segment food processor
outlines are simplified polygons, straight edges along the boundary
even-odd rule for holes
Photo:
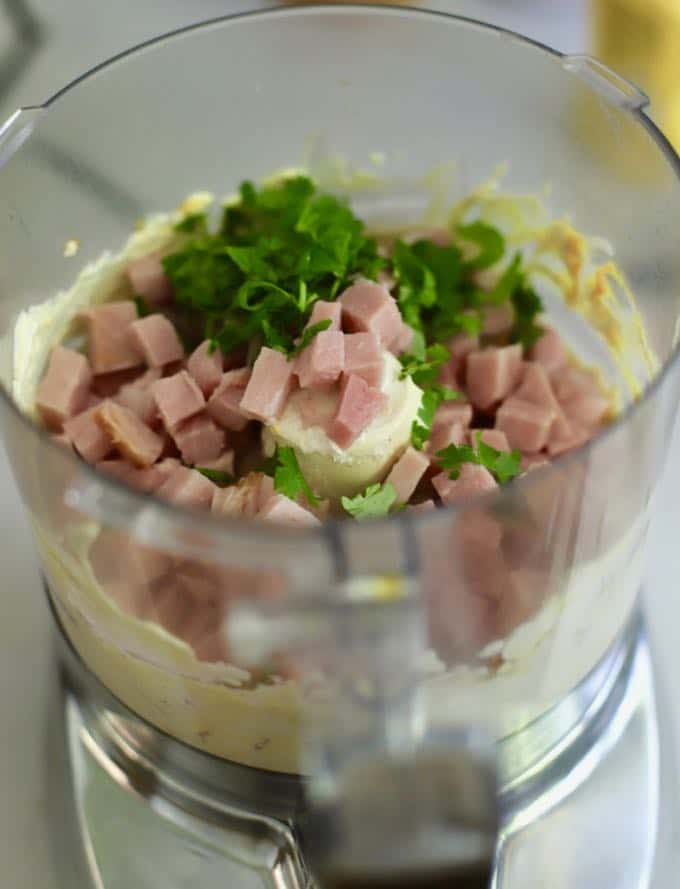
[[[510,33],[441,13],[363,5],[290,8],[216,20],[153,40],[96,68],[39,106],[19,109],[0,130],[2,423],[8,454],[30,517],[54,622],[61,691],[49,725],[55,867],[67,887],[229,887],[518,886],[649,887],[663,807],[654,672],[639,603],[647,522],[671,435],[680,388],[676,346],[680,311],[680,161],[644,112],[648,100],[635,87],[589,57],[564,56]],[[623,372],[599,339],[558,299],[546,299],[547,312],[577,351],[623,392],[620,415],[595,440],[493,493],[453,508],[362,523],[332,521],[305,531],[222,520],[148,498],[105,477],[56,444],[18,406],[17,371],[34,383],[43,367],[20,368],[35,343],[20,340],[16,319],[59,292],[68,294],[80,270],[120,247],[141,216],[173,207],[199,189],[227,195],[244,178],[258,180],[284,168],[305,166],[326,186],[349,196],[366,219],[407,222],[472,190],[506,162],[503,189],[536,195],[610,249],[627,282],[614,309],[627,321]],[[201,625],[203,649],[156,615],[122,608],[121,578],[144,588],[148,562],[159,557],[191,581],[179,606]],[[68,300],[56,298],[53,317],[32,334],[59,338]]]

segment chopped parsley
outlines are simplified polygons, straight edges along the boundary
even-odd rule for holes
[[[213,469],[196,466],[196,470],[218,486],[227,486],[233,484],[235,480],[234,476],[230,473],[223,470]]]
[[[465,268],[469,270],[478,270],[485,269],[493,265],[503,257],[505,252],[505,240],[502,234],[497,229],[481,220],[478,220],[469,224],[457,226],[456,232],[462,240],[473,243],[478,249],[476,255],[465,263]]]
[[[413,353],[407,353],[401,356],[402,369],[400,373],[400,380],[410,376],[416,384],[422,387],[436,382],[439,369],[450,360],[451,355],[448,349],[439,343],[425,348],[424,357],[418,357]]]
[[[511,452],[500,451],[483,442],[480,431],[476,437],[476,447],[452,444],[437,453],[437,459],[444,470],[449,472],[449,477],[456,480],[459,476],[461,466],[465,463],[472,463],[484,466],[495,478],[500,484],[504,484],[519,474],[521,466],[521,452],[516,449]]]
[[[522,285],[513,291],[511,298],[515,314],[515,322],[511,332],[511,341],[521,343],[525,349],[531,348],[544,332],[543,328],[536,323],[536,318],[543,310],[543,306],[539,296],[530,288]]]
[[[136,307],[138,317],[143,318],[149,315],[152,311],[145,299],[140,295],[136,295],[132,297]]]
[[[411,432],[411,442],[416,449],[421,450],[430,436],[436,411],[440,404],[446,401],[459,399],[463,397],[461,393],[442,385],[437,384],[432,386],[424,391],[416,418],[413,422]]]
[[[194,235],[179,250],[163,259],[164,268],[172,283],[177,302],[203,315],[206,335],[226,353],[257,338],[269,347],[292,353],[317,299],[333,300],[358,274],[374,280],[385,262],[378,254],[375,241],[365,235],[363,223],[341,199],[318,192],[311,178],[297,175],[259,188],[246,181],[241,187],[239,200],[225,208],[218,232],[209,233],[204,215],[186,217],[177,227]]]
[[[396,503],[397,493],[391,482],[381,484],[379,483],[368,486],[364,492],[352,498],[346,497],[341,498],[341,505],[347,513],[358,520],[386,517]]]
[[[318,497],[313,493],[300,468],[294,448],[287,446],[278,446],[274,456],[275,462],[273,472],[275,490],[292,500],[296,500],[302,494],[311,506],[317,506],[320,502]],[[271,464],[266,468],[271,470]]]

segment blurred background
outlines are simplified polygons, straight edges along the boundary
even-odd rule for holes
[[[97,62],[151,36],[210,17],[277,5],[276,0],[119,0],[0,0],[0,112],[3,117],[18,104],[40,102],[64,83]],[[652,98],[654,115],[677,147],[680,143],[680,0],[420,0],[411,0],[410,5],[465,15],[515,30],[567,52],[591,52],[643,87]],[[294,0],[279,0],[278,5],[296,5]]]
[[[42,679],[51,672],[48,614],[41,596],[35,595],[37,578],[33,546],[6,461],[0,460],[0,539],[4,539],[3,587],[26,589],[26,597],[11,596],[19,606],[0,621],[0,707],[12,717],[0,719],[0,782],[4,799],[15,801],[12,806],[0,807],[0,860],[4,864],[0,885],[9,889],[43,889],[49,863],[45,834],[37,829],[45,818],[44,789],[44,751],[34,725],[45,718],[50,690]],[[293,3],[252,0],[0,0],[0,121],[21,105],[40,103],[68,81],[107,57],[156,35],[206,18]],[[651,97],[653,116],[680,150],[680,0],[421,0],[410,0],[410,5],[464,15],[515,30],[567,53],[591,52],[643,87]],[[648,593],[656,591],[650,611],[656,616],[649,624],[658,663],[670,683],[677,672],[677,629],[680,612],[674,592],[677,574],[677,499],[680,488],[680,463],[672,460],[654,517],[648,552]],[[675,708],[675,733],[680,740],[680,708]],[[318,63],[310,52],[310,66]]]

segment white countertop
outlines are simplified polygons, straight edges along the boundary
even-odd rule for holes
[[[51,889],[44,798],[45,776],[50,765],[43,753],[48,699],[55,670],[49,643],[49,624],[32,543],[20,501],[5,459],[0,462],[0,550],[5,589],[3,619],[0,623],[0,699],[5,717],[0,725],[0,782],[4,804],[0,809],[0,860],[3,870],[2,885],[8,889]],[[20,75],[10,83],[8,69],[0,67],[0,120],[19,105],[39,102],[68,80],[101,59],[157,33],[215,15],[273,5],[268,3],[215,0],[117,0],[113,3],[72,0],[26,0],[43,29],[43,43],[32,52],[21,51]],[[680,702],[674,688],[677,667],[674,659],[680,619],[680,603],[676,588],[680,559],[678,537],[680,486],[680,461],[671,459],[656,505],[648,549],[647,612],[656,660],[662,675],[667,697],[675,704],[670,725],[675,738],[680,740]],[[542,2],[499,0],[442,0],[423,4],[433,8],[470,15],[518,30],[566,51],[584,51],[587,43],[583,0],[549,0]],[[20,5],[6,0],[0,10],[0,62],[12,52],[11,18],[6,10]],[[677,430],[672,453],[678,454],[680,435]],[[676,826],[676,848],[680,851],[680,826]]]

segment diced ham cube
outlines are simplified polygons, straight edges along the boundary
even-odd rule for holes
[[[301,425],[306,429],[316,425],[326,431],[337,411],[339,396],[336,390],[323,391],[307,390],[299,390],[295,395],[295,408],[300,418]]]
[[[329,437],[340,447],[347,450],[352,444],[377,415],[385,404],[386,396],[379,390],[371,388],[362,378],[356,375],[344,376],[341,389],[339,406],[336,414],[329,427]]]
[[[478,443],[478,438],[485,444],[501,452],[510,452],[511,450],[509,443],[506,436],[502,431],[495,429],[485,429],[481,430],[475,429],[470,429],[468,433],[470,444],[476,448]]]
[[[496,306],[485,307],[482,312],[483,318],[482,333],[489,336],[495,336],[510,331],[514,323],[514,309],[510,303],[504,303]]]
[[[205,412],[189,418],[173,428],[171,435],[181,454],[183,461],[187,464],[204,466],[206,462],[218,459],[225,449],[225,434]]]
[[[88,329],[88,352],[91,366],[96,375],[138,367],[143,364],[143,359],[131,335],[131,324],[137,320],[137,310],[132,300],[106,303],[88,308],[81,313]]]
[[[469,427],[473,417],[473,410],[471,405],[460,401],[451,401],[443,403],[437,408],[433,424],[433,429],[440,425],[453,422],[459,423],[464,427]]]
[[[583,393],[601,395],[601,389],[594,374],[582,368],[571,366],[565,367],[562,372],[554,377],[551,384],[558,401],[563,402]]]
[[[162,464],[155,464],[145,469],[139,469],[132,466],[125,460],[113,459],[111,460],[104,460],[97,463],[97,469],[105,472],[131,487],[146,493],[154,492],[165,482],[169,473],[162,468]]]
[[[321,522],[310,512],[294,501],[280,494],[273,494],[258,513],[258,518],[264,521],[300,527],[309,527],[320,526]]]
[[[522,347],[517,344],[501,348],[492,347],[471,353],[467,356],[466,379],[468,395],[473,405],[481,409],[487,409],[507,396],[516,384],[521,367]]]
[[[548,375],[541,364],[534,362],[525,363],[521,384],[515,389],[514,396],[523,400],[552,410],[555,414],[555,419],[551,428],[550,438],[567,438],[570,433],[570,425],[553,391]]]
[[[563,437],[551,436],[547,448],[549,456],[554,457],[583,445],[592,437],[592,431],[573,422],[569,425],[569,433]]]
[[[160,254],[155,252],[143,257],[130,261],[127,267],[126,272],[134,294],[142,296],[147,303],[154,306],[169,302],[173,297],[173,289],[170,280],[166,274],[163,267]]]
[[[604,418],[610,408],[609,401],[602,393],[583,391],[559,402],[563,410],[569,420],[574,422],[578,425],[589,427],[597,426]]]
[[[220,515],[230,517],[253,518],[273,493],[273,482],[268,477],[261,473],[249,473],[236,484],[215,490],[212,501],[212,511]]]
[[[376,388],[380,386],[383,374],[383,355],[379,340],[373,333],[365,333],[345,334],[345,364],[344,369],[346,374],[352,374],[360,377],[366,381],[368,385]]]
[[[331,302],[319,300],[314,303],[310,317],[306,327],[310,327],[322,321],[330,320],[332,325],[326,330],[341,330],[342,306],[338,301]]]
[[[463,463],[460,469],[459,478],[451,479],[446,471],[432,478],[432,484],[443,502],[447,505],[465,500],[498,488],[496,481],[488,470],[479,464]]]
[[[36,407],[42,419],[50,428],[60,430],[65,420],[79,413],[86,407],[90,386],[92,382],[92,373],[86,356],[59,345],[51,350],[46,373],[37,388]]]
[[[149,367],[161,367],[184,359],[184,350],[174,326],[169,319],[160,314],[152,314],[134,321],[130,326],[130,330],[133,341]]]
[[[99,374],[94,379],[92,385],[92,392],[102,398],[107,398],[116,396],[123,387],[141,378],[148,371],[144,371],[140,362],[138,366],[119,371],[114,371],[110,373]]]
[[[443,450],[452,444],[458,446],[463,445],[466,441],[466,430],[464,426],[455,420],[448,421],[439,423],[433,428],[426,448],[428,455],[434,458],[439,451]]]
[[[223,358],[220,349],[216,347],[212,352],[210,340],[205,340],[196,348],[187,361],[187,370],[194,379],[206,398],[210,396],[221,381],[223,374]]]
[[[235,431],[240,431],[245,428],[250,419],[241,411],[240,404],[251,373],[248,368],[240,368],[225,372],[222,376],[220,382],[208,401],[207,412],[223,428]]]
[[[163,450],[163,439],[141,421],[139,417],[129,409],[110,401],[105,401],[102,405],[95,409],[96,420],[115,445],[120,454],[136,466],[141,468],[151,466],[160,457]]]
[[[324,388],[333,383],[338,379],[344,368],[344,334],[339,330],[326,330],[316,334],[309,345],[302,351],[295,361],[294,371],[298,378],[302,389],[315,389]]]
[[[276,419],[282,412],[291,390],[293,382],[293,362],[289,361],[283,353],[263,346],[254,364],[251,375],[240,403],[240,410],[252,418],[266,422]]]
[[[158,417],[158,410],[150,386],[161,377],[161,370],[153,367],[133,381],[121,387],[114,400],[118,403],[128,408],[138,415],[142,421],[148,425],[152,425]]]
[[[565,366],[568,359],[567,350],[560,336],[554,329],[548,328],[531,348],[530,354],[530,358],[544,367],[549,376]]]
[[[402,331],[402,319],[396,302],[387,289],[379,284],[366,280],[362,280],[352,285],[341,294],[338,301],[342,304],[342,316],[345,329],[351,332],[371,332],[375,334],[383,346],[387,348],[395,341]]]
[[[183,506],[202,508],[209,508],[215,493],[219,489],[208,479],[198,471],[182,466],[178,466],[156,492],[159,497]]]
[[[547,444],[552,426],[556,415],[552,409],[527,402],[513,395],[501,405],[496,416],[496,428],[504,432],[512,448],[517,448],[526,453],[535,453],[543,449]]]
[[[414,337],[414,332],[413,328],[404,322],[402,322],[401,329],[398,335],[389,347],[391,352],[397,356],[407,352],[411,345]]]
[[[81,457],[89,463],[95,463],[103,459],[113,448],[112,438],[98,423],[97,416],[100,406],[95,406],[68,420],[64,424],[64,433]]]
[[[63,433],[57,434],[51,434],[49,439],[56,444],[60,446],[69,450],[72,450],[72,445],[67,435]]]
[[[423,453],[409,446],[392,468],[386,480],[394,486],[397,496],[397,503],[407,503],[429,466],[429,460]]]
[[[462,332],[453,337],[446,345],[452,357],[456,359],[464,359],[472,352],[478,351],[479,347],[479,336]]]
[[[429,512],[436,509],[436,505],[432,499],[430,499],[420,503],[412,505],[408,507],[408,511],[412,512],[416,512],[420,513]]]
[[[166,428],[170,432],[180,423],[203,410],[205,406],[205,400],[201,391],[195,381],[186,371],[183,370],[172,376],[161,379],[152,384],[151,391]]]
[[[234,450],[228,450],[223,452],[220,456],[215,459],[200,463],[199,468],[202,469],[214,470],[227,473],[233,475],[234,471],[235,455]]]

